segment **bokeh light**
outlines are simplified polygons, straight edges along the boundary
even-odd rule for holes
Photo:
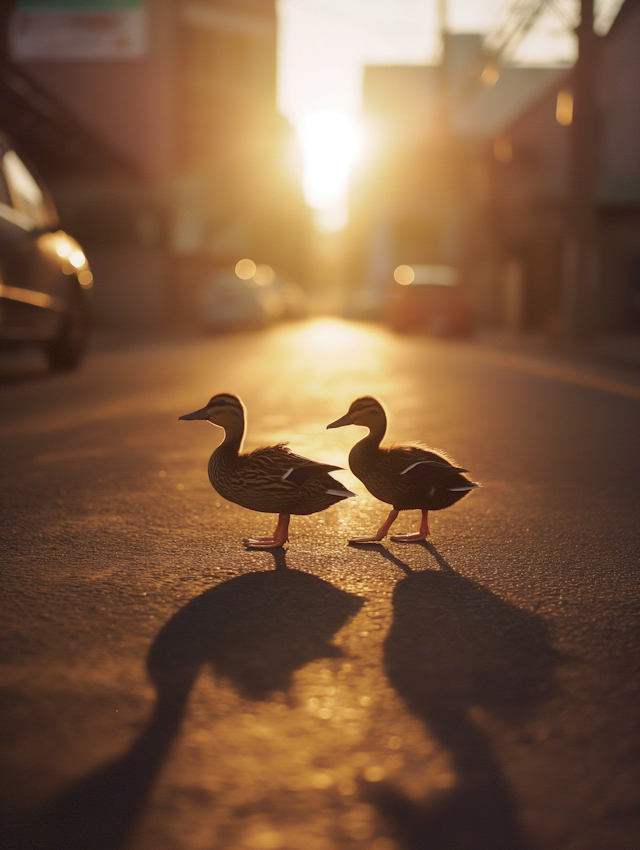
[[[260,286],[266,286],[270,284],[275,280],[276,274],[274,270],[271,266],[264,264],[257,265],[257,267],[252,279]]]
[[[255,263],[249,259],[242,259],[235,265],[235,272],[238,277],[243,280],[249,280],[256,274],[257,268]]]
[[[55,243],[55,250],[59,257],[64,259],[68,257],[72,250],[72,245],[66,238],[62,237],[57,239]]]
[[[574,100],[572,91],[567,89],[561,89],[558,93],[556,107],[556,119],[561,126],[571,126],[573,119],[573,110]]]
[[[500,76],[500,69],[497,63],[491,62],[486,65],[481,74],[480,78],[482,83],[487,86],[492,86],[496,84]]]
[[[415,279],[415,272],[411,266],[403,264],[397,267],[394,272],[394,278],[398,284],[405,285],[411,284]]]
[[[86,263],[86,258],[84,254],[81,250],[75,250],[69,254],[68,260],[74,268],[79,269]]]

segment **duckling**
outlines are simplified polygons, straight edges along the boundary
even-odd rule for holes
[[[321,511],[342,500],[356,495],[327,473],[341,467],[316,462],[295,454],[284,444],[257,449],[249,453],[240,453],[245,432],[246,413],[244,405],[236,395],[221,392],[211,398],[205,407],[180,417],[179,420],[205,420],[224,429],[226,438],[210,457],[208,468],[208,475],[213,488],[225,499],[252,510],[280,515],[272,536],[244,539],[245,545],[255,548],[272,549],[280,547],[288,541],[288,529],[291,514],[306,515]]]
[[[418,533],[390,537],[394,542],[411,543],[430,538],[427,512],[449,507],[479,485],[463,477],[467,470],[457,466],[442,452],[416,445],[393,446],[381,449],[380,443],[386,432],[387,418],[381,403],[375,398],[367,396],[356,399],[351,405],[347,414],[328,425],[328,429],[354,424],[367,427],[370,433],[352,447],[349,457],[350,469],[376,498],[393,506],[386,520],[373,536],[353,538],[351,543],[368,543],[379,542],[385,537],[401,510],[419,509],[423,512]]]

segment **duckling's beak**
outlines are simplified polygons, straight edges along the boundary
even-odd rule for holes
[[[207,412],[207,408],[205,407],[203,408],[188,414],[180,416],[179,420],[208,420]]]
[[[326,426],[327,430],[328,429],[336,428],[348,425],[354,424],[351,418],[349,413],[345,414],[345,415],[331,423]]]

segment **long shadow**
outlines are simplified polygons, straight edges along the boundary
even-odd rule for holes
[[[436,560],[441,570],[414,571],[386,550],[386,557],[401,567],[408,575],[399,581],[393,593],[393,622],[383,648],[387,677],[413,713],[420,718],[452,760],[456,785],[427,805],[415,804],[387,783],[370,788],[371,797],[394,824],[405,846],[414,850],[523,850],[529,846],[518,820],[517,806],[487,737],[473,717],[473,709],[480,709],[493,717],[509,723],[519,723],[552,690],[554,669],[561,658],[553,649],[545,620],[504,600],[482,586],[456,572],[430,542],[423,546]]]
[[[313,575],[287,568],[284,551],[274,551],[276,570],[244,574],[209,589],[180,609],[160,630],[147,655],[147,672],[157,692],[157,701],[145,730],[126,754],[82,780],[43,811],[7,828],[0,846],[6,850],[116,850],[122,846],[146,803],[151,787],[179,731],[189,694],[202,667],[209,664],[217,675],[230,681],[245,698],[264,701],[274,692],[289,689],[294,672],[315,659],[341,656],[341,650],[330,642],[333,636],[359,609],[365,600],[339,589]]]

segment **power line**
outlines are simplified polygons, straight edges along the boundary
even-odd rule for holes
[[[487,33],[484,42],[490,54],[497,58],[513,53],[517,47],[536,24],[543,13],[551,7],[557,10],[557,0],[515,0],[509,7],[505,18],[502,23]]]

